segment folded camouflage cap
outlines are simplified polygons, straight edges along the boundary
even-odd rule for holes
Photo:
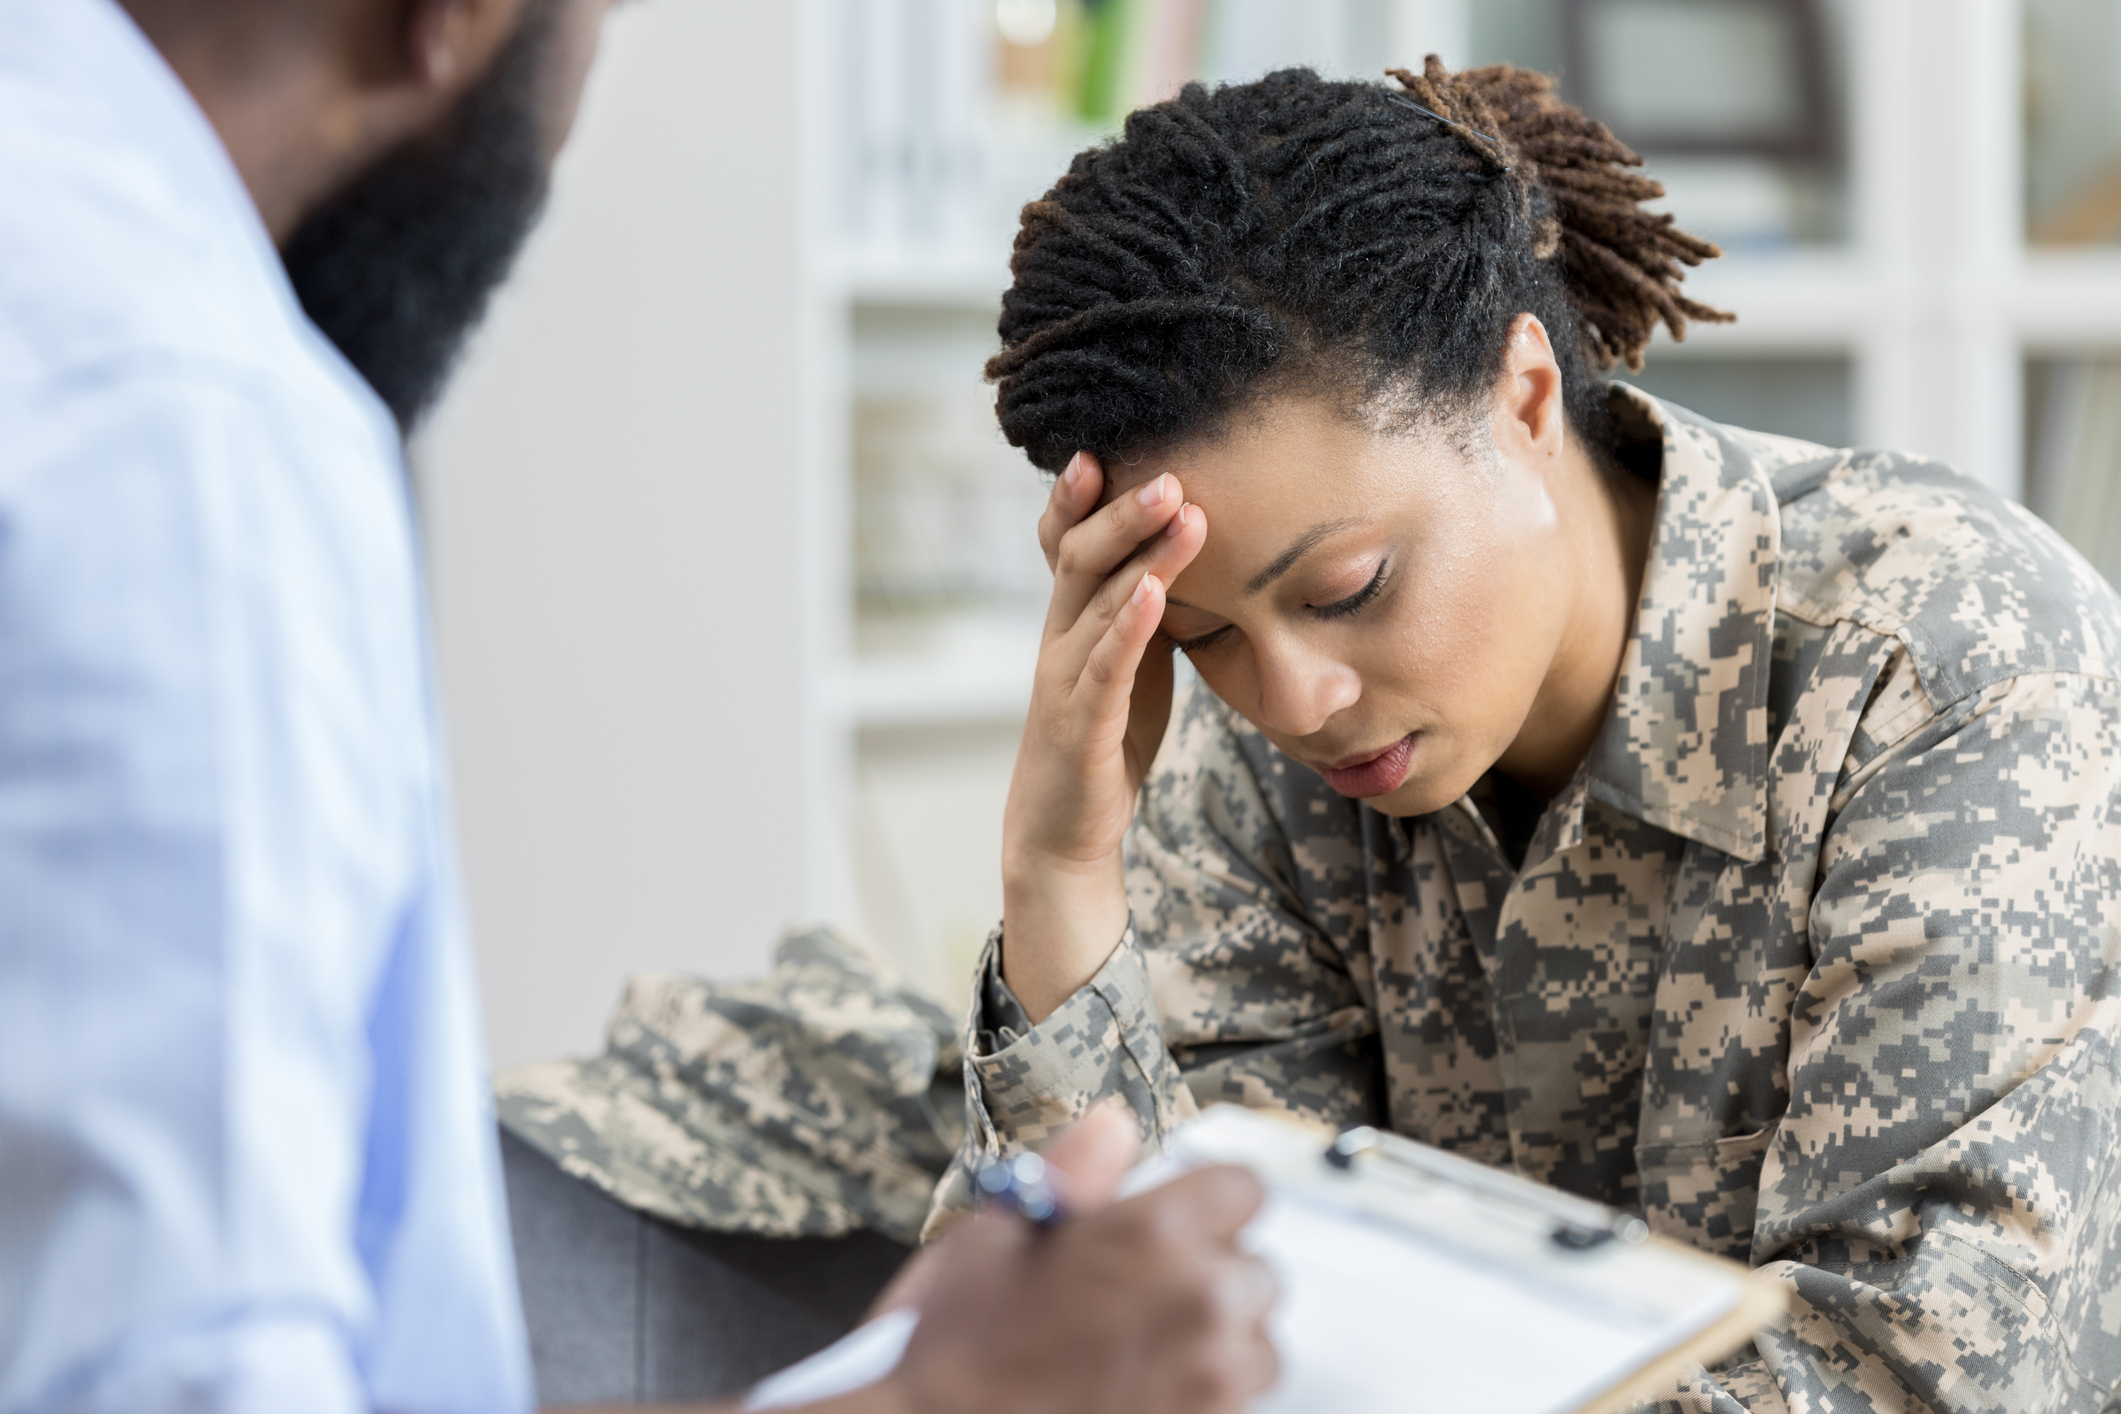
[[[933,1189],[963,1134],[963,1090],[957,1027],[941,1007],[891,976],[855,944],[829,928],[784,934],[767,977],[724,983],[680,974],[641,974],[630,978],[600,1056],[527,1065],[501,1073],[496,1084],[499,1119],[508,1130],[624,1204],[681,1225],[764,1236],[836,1236],[867,1228],[909,1243],[916,1241]]]

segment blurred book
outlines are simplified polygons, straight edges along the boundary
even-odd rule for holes
[[[1074,153],[1108,136],[1137,108],[1172,97],[1190,80],[1243,81],[1283,67],[1309,66],[1329,75],[1378,77],[1389,63],[1419,63],[1419,56],[1388,53],[1408,14],[1445,9],[1435,0],[836,0],[838,75],[834,85],[845,167],[832,196],[841,209],[841,237],[853,246],[888,252],[1004,253],[1019,209],[1059,176]],[[1412,25],[1425,34],[1442,21]]]
[[[2106,354],[2040,361],[2031,365],[2027,382],[2028,498],[2032,509],[2060,531],[2110,582],[2121,583],[2121,355]]]
[[[1103,129],[1113,127],[1134,109],[1173,97],[1192,79],[1235,80],[1254,78],[1276,68],[1303,64],[1329,72],[1346,67],[1350,37],[1362,29],[1382,34],[1388,0],[1025,0],[996,0],[997,70],[1005,93],[1043,88],[1046,109]]]
[[[2069,247],[2121,240],[2121,86],[2113,81],[2121,66],[2121,7],[2110,0],[2027,0],[2024,11],[2026,230],[2032,244]]]

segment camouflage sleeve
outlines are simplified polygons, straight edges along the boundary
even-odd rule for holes
[[[1342,952],[1311,920],[1295,879],[1299,872],[1269,799],[1279,758],[1250,753],[1219,702],[1199,687],[1180,694],[1170,738],[1144,790],[1127,848],[1127,885],[1135,921],[1101,972],[1048,1018],[1033,1027],[999,976],[1000,934],[990,941],[976,983],[966,1049],[968,1124],[964,1146],[938,1191],[930,1236],[969,1203],[969,1169],[984,1159],[1038,1144],[1106,1095],[1125,1097],[1152,1148],[1202,1102],[1229,1100],[1337,1127],[1375,1119],[1374,1016]]]
[[[1838,814],[1821,843],[1808,924],[1814,963],[1795,1000],[1788,1062],[1790,1106],[1774,1132],[1762,1173],[1752,1259],[1788,1284],[1791,1312],[1758,1338],[1757,1357],[1687,1383],[1655,1407],[1672,1411],[2102,1410],[2115,1394],[2082,1372],[2121,1364],[2121,1086],[2116,1086],[2121,1014],[2114,973],[2121,949],[2121,685],[2084,677],[2048,673],[1999,683],[1964,700],[1858,764],[1837,793]]]
[[[960,1149],[938,1187],[923,1239],[933,1238],[972,1205],[971,1171],[988,1159],[1039,1147],[1098,1101],[1114,1094],[1125,1098],[1151,1148],[1196,1109],[1163,1040],[1141,946],[1130,925],[1115,952],[1095,976],[1042,1022],[1033,1026],[1000,974],[1001,929],[992,934],[978,965],[965,1051],[966,1131]]]

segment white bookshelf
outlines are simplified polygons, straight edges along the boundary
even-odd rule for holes
[[[2022,233],[2021,17],[2017,0],[1839,0],[1846,42],[1847,242],[1723,260],[1690,277],[1689,293],[1741,315],[1735,326],[1698,326],[1683,346],[1660,339],[1651,366],[1724,359],[1827,359],[1849,369],[1849,421],[1858,444],[1900,446],[1937,456],[2014,496],[2024,483],[2024,367],[2028,355],[2121,346],[2121,252],[2028,253]],[[1021,722],[1035,650],[1035,616],[971,618],[933,633],[925,646],[891,653],[860,653],[848,553],[852,499],[851,400],[863,359],[859,330],[880,313],[991,325],[1007,275],[1007,224],[961,223],[935,244],[850,240],[842,195],[820,199],[810,258],[817,305],[813,424],[822,431],[808,464],[819,554],[839,554],[839,569],[812,577],[817,749],[821,786],[813,795],[814,837],[842,863],[815,903],[821,910],[875,924],[859,876],[875,871],[878,842],[859,802],[866,759],[918,736],[946,755],[955,736],[988,756],[993,815],[949,827],[996,840],[1008,740]],[[1426,49],[1463,61],[1473,0],[1364,0],[1335,33],[1386,35],[1393,63],[1417,64]],[[899,936],[879,940],[915,974],[947,990],[961,947]],[[864,0],[810,0],[810,29],[823,72],[844,73],[846,29],[835,18]],[[850,156],[833,142],[848,131],[844,113],[825,112],[813,150],[818,190],[843,182]],[[979,76],[935,74],[945,108],[962,113]],[[974,0],[929,0],[933,12],[973,23],[984,11]],[[976,63],[977,43],[949,47],[962,62]],[[1374,73],[1387,55],[1343,65]],[[1067,146],[1055,143],[1049,176],[1057,174]],[[916,0],[872,0],[893,14]],[[886,839],[900,853],[928,842]],[[1013,194],[1014,201],[1035,196],[1043,180]]]

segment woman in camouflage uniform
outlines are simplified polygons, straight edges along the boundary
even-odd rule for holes
[[[1663,1407],[1693,1411],[2121,1408],[2121,1166],[2116,1157],[2117,902],[2121,902],[2121,602],[2047,527],[1945,468],[1904,454],[1834,451],[1712,424],[1596,376],[1619,358],[1637,366],[1654,324],[1723,317],[1679,297],[1680,268],[1714,252],[1638,206],[1660,192],[1612,137],[1518,70],[1447,73],[1436,62],[1392,88],[1285,73],[1147,108],[1025,212],[993,375],[1006,434],[1058,480],[1040,531],[1057,579],[1005,830],[1005,917],[982,965],[967,1053],[971,1132],[938,1211],[962,1204],[964,1162],[1040,1141],[1104,1094],[1124,1095],[1154,1140],[1206,1103],[1228,1100],[1337,1127],[1368,1122],[1640,1212],[1656,1230],[1778,1273],[1791,1311],[1737,1359],[1675,1385]],[[1198,673],[1174,694],[1173,645]]]

